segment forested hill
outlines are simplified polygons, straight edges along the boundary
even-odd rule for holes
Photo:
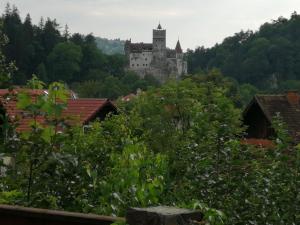
[[[281,17],[269,23],[263,24],[257,32],[249,31],[242,31],[232,36],[225,39],[222,43],[210,48],[199,47],[193,51],[189,51],[188,58],[190,73],[195,73],[202,70],[207,70],[215,67],[220,69],[224,75],[229,76],[235,79],[240,83],[249,83],[261,89],[276,90],[291,88],[300,89],[300,15],[294,12],[289,19]]]
[[[124,54],[124,47],[125,41],[118,39],[111,40],[106,38],[96,37],[96,43],[98,48],[104,53],[109,55],[118,54]]]
[[[55,81],[61,81],[67,84],[73,89],[82,97],[103,97],[115,99],[120,96],[135,92],[138,88],[145,89],[149,86],[157,85],[157,81],[152,77],[148,76],[141,80],[136,74],[124,70],[127,62],[125,56],[120,54],[110,55],[104,53],[97,48],[97,43],[96,38],[92,35],[83,35],[78,33],[70,34],[67,26],[63,29],[55,19],[41,19],[38,25],[33,25],[29,13],[24,20],[20,17],[18,9],[14,6],[7,5],[6,9],[0,19],[0,31],[4,33],[8,38],[8,42],[3,48],[3,52],[8,62],[13,61],[18,69],[13,76],[13,85],[24,85],[32,76],[32,74],[36,74],[38,78],[47,83]]]

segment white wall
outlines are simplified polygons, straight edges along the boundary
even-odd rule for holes
[[[150,68],[150,66],[152,59],[152,52],[148,51],[145,51],[141,53],[130,53],[129,57],[130,61],[129,59],[130,64],[129,64],[131,69],[138,70],[143,69]]]

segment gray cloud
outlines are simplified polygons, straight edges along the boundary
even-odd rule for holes
[[[16,5],[19,9],[23,17],[29,12],[36,24],[41,16],[45,17],[56,18],[61,25],[68,24],[70,28],[71,32],[92,33],[101,37],[126,39],[131,38],[135,41],[151,42],[151,36],[152,28],[156,26],[159,20],[167,30],[168,40],[167,44],[173,48],[179,36],[184,48],[191,48],[202,45],[208,47],[220,42],[226,37],[242,30],[252,29],[256,30],[263,23],[282,16],[288,17],[294,11],[300,12],[300,7],[299,0],[202,0],[154,0],[150,1],[142,0],[10,0],[9,2]],[[4,9],[6,3],[1,1],[0,4],[1,9]]]

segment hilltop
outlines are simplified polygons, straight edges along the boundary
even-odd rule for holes
[[[124,54],[124,47],[125,41],[118,39],[110,39],[99,37],[95,37],[95,40],[98,48],[104,53],[109,55],[118,54]]]
[[[189,72],[196,73],[200,71],[204,71],[216,68],[220,69],[223,74],[237,80],[240,84],[247,83],[251,84],[262,90],[277,91],[291,88],[300,90],[300,15],[295,12],[288,18],[279,17],[278,19],[265,23],[255,32],[250,30],[246,31],[241,31],[230,37],[225,38],[221,44],[217,44],[211,48],[199,47],[194,50],[190,50],[188,54]]]

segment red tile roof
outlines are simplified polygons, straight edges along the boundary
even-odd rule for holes
[[[62,117],[66,119],[70,124],[79,124],[83,125],[97,118],[98,115],[105,106],[109,106],[116,110],[116,108],[110,100],[106,99],[68,99],[66,108],[62,111]],[[20,92],[20,90],[16,90],[9,92],[8,90],[0,89],[0,103],[4,108],[10,120],[17,122],[17,131],[21,131],[28,130],[30,126],[29,124],[32,120],[31,116],[27,116],[25,111],[17,108],[16,94]],[[36,97],[38,95],[46,95],[46,92],[43,90],[26,90],[26,92],[30,94],[32,98]],[[41,124],[45,124],[45,118],[42,116],[38,116],[37,122]]]
[[[252,145],[263,148],[274,148],[275,146],[274,142],[270,140],[266,139],[262,139],[248,138],[249,139],[245,139],[240,142],[243,144],[248,145]]]
[[[111,105],[114,107],[110,100],[106,99],[68,99],[66,108],[63,112],[62,115],[68,117],[75,117],[75,119],[79,119],[79,123],[81,124],[85,124],[89,122],[97,117],[97,113],[107,105]]]

